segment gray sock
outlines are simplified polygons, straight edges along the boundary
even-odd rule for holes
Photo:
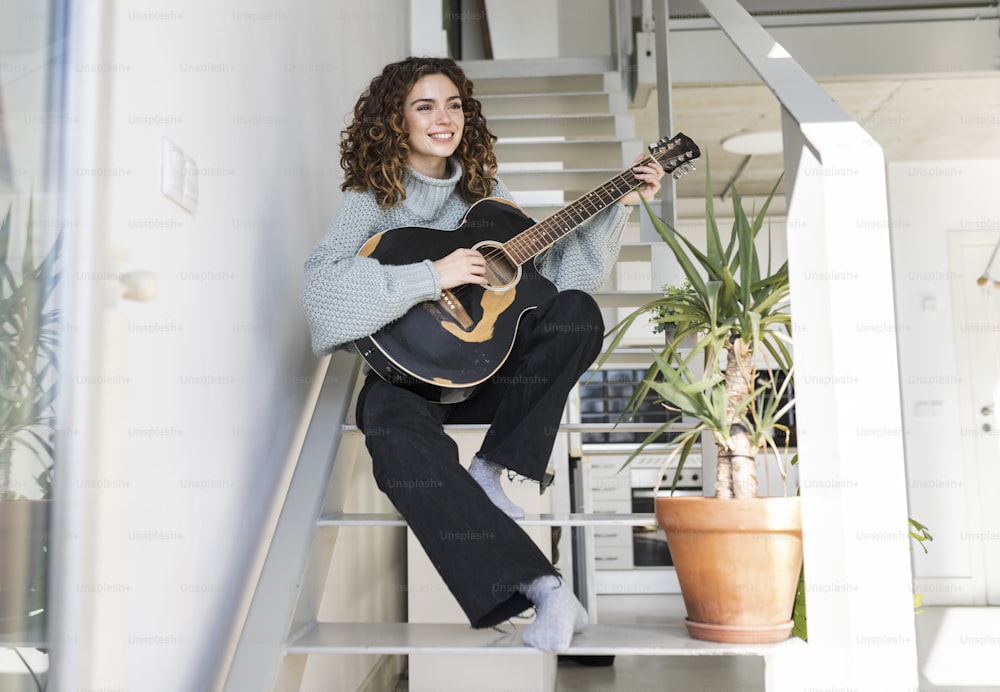
[[[472,477],[483,489],[494,504],[509,516],[515,519],[523,518],[525,514],[524,510],[509,499],[506,495],[501,485],[501,474],[503,467],[475,456],[468,471]]]
[[[580,633],[589,623],[589,616],[568,585],[555,575],[547,575],[538,578],[522,588],[522,592],[535,604],[537,611],[534,621],[527,627],[522,635],[522,641],[526,644],[543,651],[555,653],[568,649],[574,633]]]

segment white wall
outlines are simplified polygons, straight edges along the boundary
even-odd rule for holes
[[[494,59],[611,55],[610,6],[608,0],[487,0],[487,13]],[[474,31],[478,28],[472,23],[464,26],[465,31]],[[470,12],[470,19],[478,18],[476,13]],[[467,1],[463,7],[473,4]],[[470,54],[470,58],[478,56]]]
[[[150,270],[159,280],[159,295],[148,303],[118,303],[127,320],[125,383],[110,383],[127,401],[124,465],[120,475],[88,488],[103,506],[121,506],[119,543],[105,546],[109,562],[121,564],[120,584],[110,584],[95,598],[121,613],[120,641],[108,642],[120,657],[99,682],[102,689],[205,690],[220,664],[264,523],[285,471],[286,459],[315,367],[299,299],[303,261],[340,201],[339,134],[360,90],[383,64],[408,54],[409,20],[407,0],[370,0],[364,3],[269,0],[263,2],[178,0],[167,5],[108,3],[112,15],[105,63],[76,68],[106,76],[109,144],[99,155],[107,167],[97,172],[107,183],[107,227],[111,244],[122,251],[121,270]],[[167,136],[197,161],[200,173],[200,205],[193,216],[160,194],[160,148]],[[382,557],[390,568],[397,555]]]
[[[947,236],[949,230],[996,228],[1000,205],[995,181],[1000,180],[1000,161],[999,160],[900,162],[888,166],[891,232],[904,425],[904,440],[908,478],[910,515],[928,526],[934,538],[926,556],[918,549],[913,558],[917,589],[927,604],[982,604],[982,556],[979,544],[965,539],[969,532],[990,528],[974,525],[979,511],[976,478],[970,474],[969,459],[963,459],[958,367],[948,259]]]
[[[556,0],[487,0],[486,4],[492,50],[494,59],[541,58],[557,57],[559,53],[558,7]]]
[[[558,40],[560,57],[593,56],[611,55],[611,4],[606,0],[558,0]]]

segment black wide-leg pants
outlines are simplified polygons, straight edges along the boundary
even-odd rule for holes
[[[478,629],[498,624],[532,607],[518,587],[542,576],[558,572],[519,525],[496,507],[460,463],[457,445],[443,430],[444,423],[486,423],[491,424],[478,455],[528,478],[542,482],[570,389],[599,354],[605,329],[598,306],[590,295],[579,291],[562,291],[523,316],[512,351],[502,367],[467,400],[457,404],[438,404],[369,374],[357,401],[357,419],[371,454],[375,481],[400,512],[473,625]]]

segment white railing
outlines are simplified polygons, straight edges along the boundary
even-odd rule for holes
[[[700,0],[713,19],[773,93],[782,112],[789,259],[795,345],[797,410],[810,645],[768,662],[767,689],[916,690],[917,666],[907,522],[907,509],[884,160],[881,148],[735,0]]]
[[[284,684],[301,676],[302,660],[289,664],[283,655],[288,636],[313,621],[318,607],[317,590],[322,591],[322,581],[305,573],[310,562],[325,576],[334,540],[323,541],[322,551],[326,561],[317,555],[317,521],[322,512],[343,511],[348,480],[353,468],[335,463],[345,421],[353,401],[354,387],[360,367],[360,357],[339,350],[322,363],[317,375],[320,383],[300,454],[257,581],[236,646],[233,651],[223,689],[227,691],[271,690],[280,676]],[[282,663],[287,663],[293,670],[281,670]],[[289,690],[298,684],[280,686]]]

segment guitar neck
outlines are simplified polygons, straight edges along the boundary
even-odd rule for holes
[[[622,198],[635,188],[638,183],[631,167],[605,183],[584,195],[569,205],[518,234],[503,244],[504,251],[518,264],[522,264],[539,254],[593,216],[599,213]]]

